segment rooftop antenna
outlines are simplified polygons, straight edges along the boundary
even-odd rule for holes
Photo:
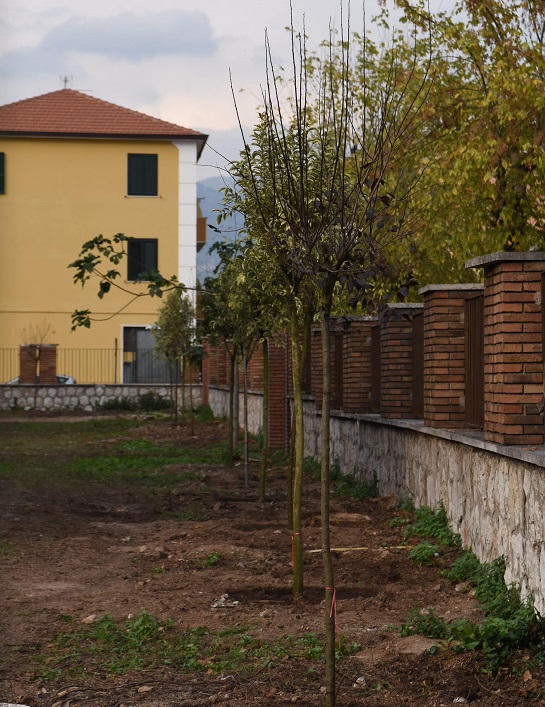
[[[59,76],[60,81],[63,83],[63,87],[66,89],[67,88],[69,83],[73,82],[73,77],[74,76],[70,75]]]

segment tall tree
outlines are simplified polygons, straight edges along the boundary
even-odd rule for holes
[[[416,205],[421,209],[423,224],[418,253],[411,259],[420,282],[462,281],[473,275],[464,269],[465,260],[485,253],[508,249],[544,248],[545,203],[541,195],[545,174],[545,3],[532,0],[459,0],[452,11],[430,11],[427,0],[395,0],[403,12],[404,27],[410,27],[416,41],[407,41],[407,30],[394,33],[393,50],[408,57],[416,50],[421,55],[430,52],[430,37],[426,29],[431,25],[431,72],[433,79],[427,103],[422,113],[422,130],[407,151],[415,170],[425,164],[421,191],[415,194]]]
[[[326,705],[335,704],[335,633],[336,595],[329,532],[330,459],[329,446],[331,360],[330,355],[330,319],[335,291],[346,288],[352,301],[375,308],[376,280],[393,275],[397,249],[412,235],[410,198],[417,176],[408,182],[399,178],[403,171],[398,163],[405,144],[415,128],[415,120],[426,94],[426,79],[392,61],[386,83],[374,95],[378,100],[357,102],[352,83],[352,55],[348,32],[337,44],[330,38],[326,60],[307,54],[304,33],[292,33],[293,68],[290,81],[279,81],[268,50],[267,80],[259,122],[240,160],[232,167],[242,191],[240,208],[249,223],[248,228],[275,267],[286,288],[292,340],[296,456],[294,506],[294,593],[297,598],[302,590],[302,574],[297,573],[297,564],[302,558],[300,514],[303,457],[300,334],[300,316],[304,311],[302,293],[310,293],[321,322],[323,348],[323,380],[321,458],[321,519],[324,572],[326,646]],[[367,39],[361,45],[360,66],[367,70]],[[403,72],[405,89],[400,91],[395,79]],[[417,77],[416,89],[412,89],[413,76]],[[289,88],[289,101],[284,99]]]

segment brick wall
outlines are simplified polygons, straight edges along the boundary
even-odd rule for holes
[[[367,413],[371,412],[371,393],[372,381],[371,358],[371,330],[377,323],[376,318],[364,317],[349,318],[343,347],[344,361],[343,411],[351,412]]]
[[[57,344],[41,344],[39,345],[21,345],[19,351],[20,379],[20,383],[25,384],[34,384],[37,380],[37,376],[42,385],[47,385],[56,384],[57,366]]]
[[[466,299],[483,290],[483,286],[477,285],[462,284],[458,285],[429,285],[419,291],[424,297],[424,420],[427,426],[438,428],[462,428],[466,426],[465,415],[465,324],[464,315]]]
[[[543,329],[545,320],[542,304],[545,292],[545,253],[493,253],[468,262],[466,266],[484,269],[485,285],[431,285],[421,290],[425,303],[391,305],[379,327],[373,319],[362,317],[334,318],[332,322],[333,409],[359,413],[378,412],[383,418],[397,419],[423,416],[428,427],[452,429],[483,425],[484,439],[504,445],[539,445],[545,442],[543,415]],[[289,420],[287,411],[291,389],[290,345],[276,347],[271,359],[271,390],[275,390],[271,404],[271,424],[279,449],[285,444]],[[321,404],[322,374],[321,335],[318,325],[313,325],[310,338],[310,392],[318,409]],[[210,384],[228,385],[225,348],[214,347],[210,359]],[[251,389],[260,390],[261,360],[256,356],[248,375]],[[478,337],[468,336],[465,312],[477,323]],[[484,393],[475,394],[475,379],[483,382]],[[484,310],[475,298],[484,286]],[[381,345],[375,350],[371,345],[373,337]],[[471,390],[466,389],[468,375],[472,376]],[[423,330],[422,342],[414,333]]]
[[[271,449],[286,450],[289,436],[289,416],[288,401],[286,395],[288,383],[287,347],[283,345],[282,336],[269,341],[269,444]]]
[[[384,418],[413,418],[413,335],[412,316],[414,312],[423,308],[421,304],[392,304],[389,309],[381,324],[381,390],[380,413]]]
[[[469,261],[466,266],[483,268],[485,276],[484,308],[484,439],[503,444],[542,444],[545,440],[543,417],[540,411],[543,400],[543,367],[541,286],[542,274],[545,270],[545,254],[537,252],[522,253],[496,253]]]

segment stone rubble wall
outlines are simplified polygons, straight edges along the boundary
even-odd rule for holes
[[[132,385],[45,385],[41,386],[27,385],[0,385],[0,410],[6,411],[19,409],[24,410],[54,411],[71,410],[95,411],[106,403],[119,398],[128,398],[135,401],[141,396],[151,392],[166,399],[170,399],[170,385],[153,385],[136,384]],[[193,400],[195,407],[201,404],[201,385],[193,385]],[[186,401],[189,402],[189,386],[186,385]],[[179,386],[178,393],[180,406],[181,404],[181,386]]]
[[[263,394],[260,392],[248,391],[248,431],[252,434],[258,434],[262,428],[263,424]],[[229,414],[229,392],[228,388],[222,387],[210,386],[209,391],[209,405],[216,417],[227,418]],[[243,407],[244,403],[243,394],[239,393],[239,427],[243,428]]]
[[[331,460],[338,460],[342,471],[362,480],[377,480],[379,495],[397,494],[403,498],[411,498],[417,507],[426,506],[436,508],[443,503],[453,531],[460,534],[465,547],[470,547],[482,562],[489,562],[501,556],[506,560],[506,584],[516,583],[523,597],[533,596],[537,610],[545,613],[545,451],[537,452],[483,441],[481,437],[465,437],[452,431],[431,429],[416,421],[387,421],[375,415],[332,415],[331,426]],[[312,403],[306,403],[305,420],[305,455],[319,458],[321,416],[317,414]]]

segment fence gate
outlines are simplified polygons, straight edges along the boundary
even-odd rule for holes
[[[465,421],[468,426],[482,428],[484,424],[484,295],[482,294],[467,298],[465,302]]]

